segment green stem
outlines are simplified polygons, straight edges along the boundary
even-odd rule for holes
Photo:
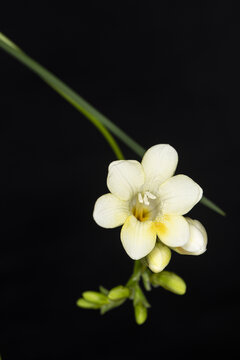
[[[144,262],[140,259],[141,260],[136,260],[134,261],[134,265],[133,272],[126,285],[129,289],[130,290],[130,294],[129,298],[133,301],[134,308],[136,306],[140,303],[146,308],[150,307],[150,305],[144,293],[141,288],[140,283],[142,276],[146,271],[147,267]]]
[[[146,267],[142,262],[141,260],[136,260],[135,259],[134,264],[133,272],[128,281],[126,285],[127,287],[131,287],[135,284],[139,282],[141,278],[142,272],[145,271]]]

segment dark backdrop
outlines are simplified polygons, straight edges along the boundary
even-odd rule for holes
[[[123,250],[119,237],[119,229],[105,230],[97,226],[91,217],[95,200],[106,191],[107,166],[116,158],[99,132],[79,113],[30,71],[2,51],[0,52],[1,126],[1,248],[0,255],[1,277],[1,352],[3,360],[22,359],[78,359],[91,356],[102,358],[148,357],[195,358],[199,355],[232,354],[238,347],[238,333],[235,329],[239,313],[239,237],[237,229],[237,168],[238,133],[235,124],[237,114],[235,78],[237,73],[236,44],[239,36],[233,19],[231,2],[224,2],[192,4],[130,1],[125,3],[90,2],[86,4],[40,7],[36,2],[16,5],[2,13],[1,30],[30,55],[53,72],[146,148],[158,143],[168,143],[174,146],[180,155],[177,172],[189,175],[203,187],[205,195],[227,211],[227,218],[222,217],[200,204],[191,211],[190,216],[199,219],[207,228],[209,239],[208,251],[200,257],[173,255],[168,269],[176,272],[186,280],[188,286],[187,295],[180,297],[157,288],[147,296],[151,305],[148,321],[140,327],[135,324],[131,302],[101,317],[98,312],[79,309],[75,304],[83,291],[88,289],[97,290],[99,284],[109,288],[126,281],[132,270],[133,263]],[[121,144],[126,158],[138,158],[130,149]]]

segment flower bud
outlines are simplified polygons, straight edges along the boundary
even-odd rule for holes
[[[188,242],[181,247],[174,248],[174,250],[180,254],[185,255],[200,255],[206,251],[207,241],[207,233],[204,227],[198,220],[194,220],[190,218],[186,218],[187,221],[189,225],[190,236]]]
[[[149,267],[153,272],[158,273],[162,271],[168,264],[171,258],[171,250],[166,246],[160,242],[157,242],[153,250],[148,254],[147,258],[147,262]]]
[[[93,303],[92,303],[88,301],[83,298],[81,298],[77,300],[76,305],[82,308],[89,309],[98,309],[102,306],[101,305]]]
[[[139,303],[135,305],[134,308],[135,315],[135,319],[138,325],[140,325],[144,323],[146,321],[147,317],[147,308],[141,303]]]
[[[98,292],[92,291],[86,291],[82,294],[83,296],[83,297],[86,301],[91,302],[95,304],[102,305],[110,303],[108,297],[104,294]]]
[[[151,277],[151,281],[153,285],[157,286],[161,286],[167,290],[179,295],[181,295],[185,294],[186,290],[186,284],[183,279],[174,273],[173,272],[165,271],[161,271],[163,272],[157,274],[153,274]]]
[[[129,288],[125,287],[121,285],[120,285],[116,287],[115,287],[109,291],[108,297],[109,299],[114,301],[119,300],[126,298],[128,298],[130,294]]]

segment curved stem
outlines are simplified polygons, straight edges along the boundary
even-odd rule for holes
[[[70,97],[64,92],[61,91],[46,80],[45,80],[51,87],[70,103],[78,110],[86,116],[92,123],[102,134],[109,144],[118,159],[120,160],[124,159],[123,153],[112,135],[111,134],[102,124],[102,123],[98,121],[95,117],[80,107],[78,103],[77,103]]]
[[[111,134],[106,128],[98,119],[96,115],[88,109],[87,104],[79,95],[49,71],[42,66],[26,54],[16,45],[9,39],[4,35],[0,32],[0,47],[4,49],[8,53],[19,60],[22,63],[29,68],[38,75],[51,87],[66,100],[70,103],[79,111],[92,122],[92,123],[101,133],[109,144],[118,159],[123,159],[123,155],[121,150],[116,141]]]

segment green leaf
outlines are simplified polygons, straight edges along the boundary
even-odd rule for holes
[[[223,216],[226,216],[226,213],[218,206],[213,202],[204,196],[203,196],[200,202],[207,207],[214,211]]]

